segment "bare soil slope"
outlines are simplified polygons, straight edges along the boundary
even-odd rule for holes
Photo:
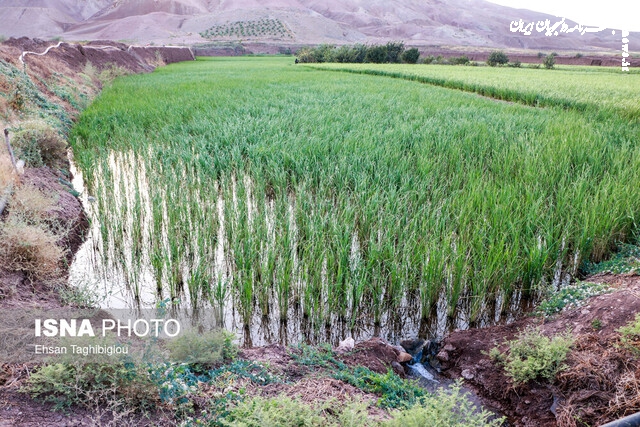
[[[230,23],[255,21],[263,18],[278,19],[292,31],[294,38],[271,36],[255,36],[239,34],[215,39],[222,41],[261,41],[314,44],[323,43],[381,42],[391,39],[404,41],[414,45],[445,45],[524,49],[621,51],[621,34],[612,35],[610,30],[582,35],[574,33],[548,37],[535,31],[530,36],[509,32],[510,21],[521,19],[526,22],[550,20],[552,26],[559,18],[541,13],[504,7],[482,0],[371,0],[324,1],[316,0],[239,0],[88,0],[9,0],[0,4],[0,21],[4,23],[2,30],[3,36],[62,37],[68,40],[85,40],[106,39],[162,43],[196,43],[206,41],[199,34],[212,26]],[[630,39],[630,47],[640,46],[640,35],[633,33]],[[573,27],[574,22],[566,21]]]
[[[515,426],[552,426],[573,427],[579,425],[599,425],[640,411],[640,358],[621,343],[618,329],[634,319],[640,311],[640,275],[600,275],[587,278],[588,282],[607,283],[615,288],[614,292],[591,298],[585,306],[563,312],[550,319],[538,317],[526,317],[508,325],[454,332],[443,342],[438,357],[443,365],[445,375],[454,378],[462,376],[467,379],[466,384],[472,387],[487,405],[509,416]],[[519,332],[530,326],[539,326],[545,335],[551,336],[570,330],[576,339],[574,346],[568,357],[566,370],[560,372],[554,383],[532,381],[517,388],[505,374],[502,367],[491,361],[488,352],[495,347],[505,349],[505,341],[513,340]]]

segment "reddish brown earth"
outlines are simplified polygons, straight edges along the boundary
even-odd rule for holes
[[[454,332],[443,341],[438,357],[447,377],[456,378],[461,376],[472,377],[465,382],[481,397],[484,404],[508,416],[515,426],[577,426],[577,418],[590,425],[598,425],[640,411],[640,359],[620,345],[618,328],[633,320],[640,311],[640,275],[601,275],[588,278],[590,282],[608,283],[615,287],[615,292],[591,298],[585,306],[558,314],[554,318],[526,317],[508,325]],[[528,326],[539,326],[546,335],[550,336],[570,330],[576,338],[576,343],[567,361],[568,369],[560,373],[553,384],[533,381],[523,386],[515,387],[502,368],[491,361],[487,353],[496,346],[505,351],[505,342],[513,339]],[[594,319],[600,320],[601,326],[597,331],[591,326]]]

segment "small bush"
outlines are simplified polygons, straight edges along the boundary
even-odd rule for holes
[[[519,334],[517,338],[508,343],[509,348],[508,354],[504,356],[503,362],[506,373],[513,381],[516,386],[534,379],[541,378],[552,381],[558,372],[566,368],[563,363],[574,341],[573,337],[568,333],[549,338],[543,335],[539,329],[529,327]],[[494,360],[498,359],[496,352],[492,351],[491,355]]]
[[[365,403],[356,401],[345,404],[341,404],[331,401],[310,405],[297,399],[292,399],[286,396],[279,396],[274,398],[266,399],[262,397],[256,397],[242,401],[238,405],[231,409],[224,419],[218,421],[224,426],[260,427],[273,426],[292,427],[296,426],[321,427],[363,427],[369,425]]]
[[[546,56],[543,62],[543,64],[546,69],[550,69],[554,68],[555,64],[555,55],[551,54]]]
[[[470,62],[468,57],[463,55],[464,56],[457,57],[453,57],[449,58],[449,62],[454,65],[466,65]]]
[[[517,68],[521,68],[522,63],[518,60],[515,60],[515,61],[508,64],[509,67]]]
[[[492,52],[491,52],[487,60],[487,64],[491,66],[502,65],[506,64],[510,61],[508,57],[504,52],[500,51],[494,51]]]
[[[101,70],[97,77],[103,85],[105,85],[111,82],[115,79],[119,77],[131,74],[130,70],[112,63],[107,65],[105,68]]]
[[[626,325],[618,329],[618,331],[621,335],[621,341],[624,347],[632,351],[636,354],[640,354],[640,314],[637,314],[635,320],[630,322]]]
[[[184,363],[195,364],[203,364],[207,365],[219,363],[226,359],[229,360],[235,356],[233,341],[233,334],[223,330],[209,331],[202,333],[195,331],[188,331],[182,334],[178,337],[167,342],[167,346],[172,360]]]
[[[535,69],[540,69],[540,64],[530,64],[529,63],[528,68]]]
[[[24,272],[30,277],[36,279],[51,279],[59,277],[61,273],[59,262],[63,259],[64,250],[56,244],[58,239],[54,234],[35,225],[30,224],[19,218],[13,217],[6,221],[0,230],[0,240],[2,244],[0,248],[0,258],[4,266],[10,270]]]
[[[408,408],[412,406],[426,395],[426,391],[414,381],[405,381],[390,370],[385,374],[380,374],[372,371],[364,367],[360,366],[355,368],[346,368],[339,371],[334,374],[334,378],[347,382],[360,389],[366,392],[381,395],[377,405],[384,408]]]
[[[432,55],[428,55],[430,56],[425,57],[422,61],[423,64],[431,64],[437,59]]]
[[[11,215],[17,215],[23,218],[33,225],[46,219],[49,215],[51,210],[55,208],[56,200],[53,196],[45,194],[40,190],[33,186],[23,184],[16,188],[10,201],[10,207]]]
[[[461,393],[461,382],[459,381],[450,386],[450,390],[440,389],[434,394],[423,398],[420,403],[408,409],[392,413],[393,419],[383,423],[384,427],[412,427],[435,426],[460,427],[498,427],[504,424],[505,418],[492,419],[493,414],[487,410],[480,411],[468,398],[466,393]]]
[[[14,149],[16,157],[25,161],[28,166],[37,167],[47,166],[57,168],[62,167],[66,164],[67,152],[67,147],[66,143],[60,134],[48,124],[42,120],[24,122],[20,129],[12,137],[11,142]]]
[[[117,364],[100,364],[94,363],[82,364],[58,363],[44,366],[31,375],[25,390],[35,398],[54,403],[57,409],[75,405],[90,407],[96,404],[119,402],[116,406],[142,408],[149,408],[159,401],[157,390],[144,370],[133,365]]]

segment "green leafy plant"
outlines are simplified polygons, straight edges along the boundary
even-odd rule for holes
[[[516,339],[508,342],[508,353],[501,358],[494,350],[491,354],[493,360],[504,365],[505,372],[513,381],[515,385],[520,385],[532,380],[539,378],[552,381],[558,372],[566,368],[564,361],[574,341],[573,337],[568,333],[549,338],[543,335],[539,328],[528,327],[518,335]]]
[[[550,316],[566,309],[578,307],[582,305],[588,298],[610,292],[611,290],[608,285],[599,283],[581,282],[577,282],[576,284],[567,286],[557,292],[552,294],[546,299],[540,303],[535,312],[545,316]]]
[[[508,64],[509,60],[508,56],[502,51],[495,51],[491,52],[487,60],[487,64],[493,67],[494,66]]]
[[[408,409],[392,412],[392,419],[382,423],[382,426],[391,427],[418,427],[431,426],[454,427],[498,427],[503,425],[505,417],[499,418],[487,410],[481,410],[472,403],[467,394],[461,392],[462,381],[458,380],[447,389],[441,388],[434,394],[423,397],[420,402]]]
[[[57,130],[43,120],[35,120],[22,123],[18,131],[13,134],[11,141],[15,151],[16,157],[24,160],[27,165],[31,167],[39,167],[44,166],[57,167],[61,167],[66,164],[67,146],[65,141]]]
[[[361,366],[353,368],[344,368],[334,373],[333,377],[351,384],[366,392],[373,393],[380,395],[378,405],[383,408],[407,408],[413,406],[421,398],[426,395],[426,391],[414,381],[405,381],[390,370],[385,374],[380,374]]]
[[[590,275],[609,272],[615,274],[632,273],[630,272],[640,271],[640,247],[636,244],[629,244],[621,243],[617,245],[617,251],[610,259],[596,263],[585,261],[581,267],[581,269],[585,274]]]
[[[263,365],[259,363],[245,360],[237,360],[237,361],[208,372],[209,381],[216,381],[220,380],[228,382],[237,378],[247,378],[256,384],[261,385],[265,385],[273,383],[279,383],[283,381],[279,376],[273,374]]]
[[[637,314],[634,320],[630,322],[626,325],[618,329],[618,331],[621,335],[620,340],[624,347],[630,350],[637,355],[640,354],[640,314]]]
[[[543,62],[543,64],[546,69],[550,69],[554,68],[556,60],[555,59],[555,55],[551,54],[546,56]]]
[[[297,351],[291,353],[292,358],[299,364],[307,366],[315,366],[327,368],[340,367],[345,367],[344,364],[336,359],[334,354],[330,345],[326,344],[322,344],[317,346],[312,346],[302,343],[298,345]]]
[[[208,365],[220,363],[224,360],[229,360],[234,358],[238,351],[233,343],[234,334],[223,330],[219,330],[200,332],[194,330],[184,332],[178,337],[168,341],[166,345],[169,350],[172,360],[192,364],[203,364]]]

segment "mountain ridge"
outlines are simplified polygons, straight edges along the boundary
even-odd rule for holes
[[[534,31],[532,35],[510,32],[510,23],[521,19],[527,23],[549,20],[552,25],[561,19],[552,15],[497,5],[484,0],[349,0],[343,1],[331,0],[130,0],[5,0],[0,8],[0,21],[4,23],[0,33],[3,37],[17,37],[62,38],[66,40],[85,40],[108,39],[140,43],[177,44],[192,44],[212,41],[311,44],[381,43],[390,40],[403,40],[407,45],[424,46],[466,46],[475,48],[542,49],[619,52],[622,46],[620,34],[614,35],[609,30],[581,35],[577,32],[555,36],[548,36]],[[291,30],[291,35],[269,34],[254,37],[248,32],[204,38],[201,34],[210,28],[240,23],[250,26],[267,18],[278,21]],[[640,33],[631,33],[630,48],[640,45]],[[570,28],[578,24],[567,19]]]

